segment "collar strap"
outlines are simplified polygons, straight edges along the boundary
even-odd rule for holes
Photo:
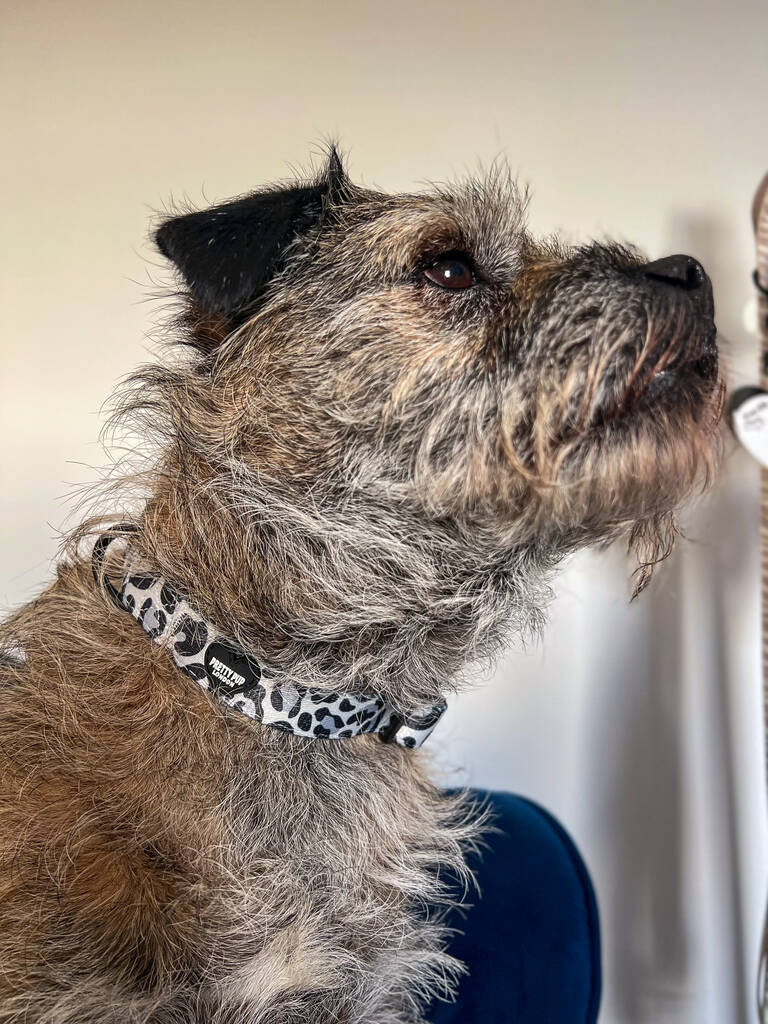
[[[282,680],[236,643],[222,634],[215,625],[198,612],[162,578],[138,573],[127,573],[119,590],[103,575],[102,564],[107,547],[119,534],[112,532],[99,538],[93,550],[93,569],[97,582],[104,587],[118,606],[128,612],[155,643],[163,647],[178,667],[201,687],[227,706],[262,724],[308,739],[342,739],[375,732],[383,740],[407,748],[418,748],[434,729],[446,709],[445,701],[417,709],[409,715],[400,715],[376,695],[330,692]]]

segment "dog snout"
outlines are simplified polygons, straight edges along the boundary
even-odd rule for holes
[[[693,257],[683,254],[678,254],[665,257],[647,264],[639,268],[644,277],[684,291],[696,291],[708,285],[709,279],[702,265]]]
[[[683,293],[706,315],[712,316],[713,310],[713,301],[711,281],[699,260],[685,254],[674,254],[646,264],[640,267],[639,271],[643,278],[664,288]]]

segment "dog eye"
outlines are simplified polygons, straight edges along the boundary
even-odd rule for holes
[[[445,289],[458,290],[469,288],[475,283],[475,276],[473,271],[471,258],[465,253],[459,252],[450,252],[442,255],[436,260],[424,272],[427,279],[432,283]]]

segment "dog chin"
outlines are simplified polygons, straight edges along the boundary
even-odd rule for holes
[[[720,455],[720,434],[718,427],[722,415],[724,387],[718,374],[716,356],[713,360],[681,365],[657,375],[645,388],[642,397],[633,406],[594,425],[587,435],[570,446],[559,461],[558,484],[563,484],[561,516],[595,524],[595,534],[600,533],[600,523],[608,524],[670,513],[690,496],[706,489],[713,480]]]
[[[661,358],[632,375],[620,399],[609,400],[598,410],[591,425],[599,433],[625,425],[630,429],[633,423],[651,418],[660,428],[664,427],[665,417],[675,421],[689,416],[698,430],[707,425],[714,431],[721,414],[723,384],[719,375],[719,363],[714,324],[709,322],[690,334],[683,350],[672,359]]]
[[[691,395],[700,395],[705,398],[713,391],[717,389],[719,364],[713,325],[711,332],[703,333],[690,347],[690,351],[669,364],[651,373],[646,390],[647,401],[652,404],[656,399],[672,393],[672,397],[684,398]]]

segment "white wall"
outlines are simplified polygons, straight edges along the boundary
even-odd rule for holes
[[[768,6],[764,3],[570,1],[381,3],[131,2],[13,0],[5,6],[2,48],[4,237],[0,398],[0,603],[11,606],[34,594],[47,576],[74,485],[92,479],[105,458],[96,444],[100,405],[120,376],[145,357],[143,336],[152,324],[145,235],[148,215],[171,195],[220,199],[286,174],[287,161],[305,161],[310,143],[329,133],[342,137],[357,177],[393,190],[448,176],[502,152],[534,187],[533,226],[582,238],[609,233],[637,241],[652,256],[687,250],[705,261],[714,279],[719,323],[737,380],[751,377],[757,342],[742,328],[741,311],[750,294],[751,240],[747,212],[753,189],[768,164]],[[744,455],[735,453],[714,496],[689,518],[689,538],[640,602],[628,606],[627,567],[620,552],[579,557],[562,579],[543,649],[508,655],[487,687],[458,701],[434,742],[447,775],[531,794],[562,817],[586,855],[597,885],[604,930],[606,985],[602,1021],[717,1024],[755,1020],[752,994],[766,861],[758,664],[757,473]]]

